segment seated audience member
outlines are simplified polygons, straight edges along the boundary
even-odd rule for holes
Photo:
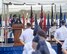
[[[57,48],[58,48],[58,54],[62,54],[62,48],[61,47],[62,47],[62,41],[64,41],[67,38],[67,29],[65,25],[66,23],[65,20],[61,20],[61,27],[57,29],[55,32],[54,37],[59,43],[57,45]],[[60,44],[59,44],[60,43]]]
[[[62,26],[55,31],[54,37],[58,39],[59,40],[65,40],[67,37],[67,29],[65,25],[65,21],[63,19],[61,22]]]
[[[67,54],[67,39],[66,39],[63,44],[62,46],[62,50],[64,54]]]
[[[35,50],[32,48],[32,41],[28,42],[24,45],[24,47],[23,54],[33,54],[31,53]]]
[[[54,35],[54,34],[57,28],[56,27],[56,22],[52,22],[54,23],[52,24],[50,29],[49,30],[49,39],[51,39],[51,35],[55,36]]]
[[[46,41],[46,33],[42,30],[40,31],[38,31],[39,38],[37,42],[37,37],[34,37],[33,41],[32,46],[35,51],[31,53],[34,54],[56,54],[56,53],[52,47],[51,47],[50,43]]]

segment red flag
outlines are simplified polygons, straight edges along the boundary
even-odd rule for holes
[[[41,6],[41,11],[40,18],[43,19],[43,6]]]
[[[32,28],[34,20],[33,16],[32,5],[31,7],[30,18],[30,22],[32,26],[31,26]]]
[[[46,31],[46,13],[44,16],[43,26],[43,30]]]
[[[42,24],[43,22],[42,18],[39,23],[40,28],[42,29]]]
[[[22,17],[23,26],[25,29],[25,22],[24,13]]]
[[[39,24],[42,29],[43,24],[42,26],[43,20],[43,6],[41,6],[41,11],[40,16],[40,20]]]

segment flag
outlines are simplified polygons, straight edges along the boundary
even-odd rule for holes
[[[26,25],[28,22],[28,18],[26,18],[25,21]]]
[[[19,18],[21,18],[21,15],[19,13]]]
[[[32,29],[34,20],[33,16],[32,5],[31,7],[30,18],[30,22],[32,26],[31,27]]]
[[[48,13],[47,22],[47,30],[49,36],[49,30],[50,26],[49,15]]]
[[[56,13],[56,26],[58,29],[58,15]]]
[[[23,13],[22,20],[23,24],[23,28],[25,28],[25,20],[24,15]]]
[[[43,30],[46,31],[46,13],[44,16],[43,26]]]
[[[66,23],[66,13],[64,13],[64,19]]]
[[[0,27],[2,27],[2,18],[0,14]],[[0,37],[1,35],[1,28],[0,30]]]
[[[29,23],[28,22],[28,14],[27,12],[25,20],[25,24]]]
[[[41,8],[40,19],[39,25],[41,28],[42,29],[43,17],[43,6],[41,6]]]
[[[11,26],[12,14],[10,14],[9,19],[9,26]],[[12,37],[12,34],[9,33],[13,31],[10,31],[13,29],[9,29],[8,33],[9,35],[7,36]]]
[[[62,17],[62,10],[60,5],[60,16],[59,23],[59,27],[61,27],[61,23]]]
[[[0,14],[0,27],[2,27],[2,18]]]
[[[43,19],[43,6],[41,6],[41,11],[40,18]]]
[[[51,6],[51,25],[52,25],[54,21],[53,18],[53,6]]]
[[[36,36],[37,32],[37,31],[41,29],[39,25],[38,26],[37,18],[37,14],[35,14],[35,22],[34,33],[33,35]]]

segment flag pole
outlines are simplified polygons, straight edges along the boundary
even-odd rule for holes
[[[8,40],[7,39],[8,29],[8,25],[9,21],[8,23],[9,13],[8,14],[9,11],[8,4],[4,4],[6,5],[6,15],[7,13],[6,17],[5,28],[5,46],[7,44]]]
[[[8,40],[7,39],[8,29],[9,23],[8,25],[9,21],[8,23],[9,15],[9,5],[13,5],[12,4],[11,2],[7,3],[3,3],[5,6],[6,4],[6,10],[4,12],[6,11],[6,15],[7,13],[6,17],[5,21],[6,19],[5,24],[5,46]],[[4,7],[4,9],[5,9],[5,8]],[[4,16],[4,18],[5,18],[5,17]]]
[[[51,6],[51,25],[52,25],[54,21],[53,18],[53,3]]]
[[[62,17],[62,9],[60,4],[60,16],[59,27],[61,27],[61,23]]]
[[[4,35],[3,31],[4,32],[3,24],[3,20],[5,15],[5,9],[4,0],[2,0],[2,28],[1,28],[3,32],[1,33],[2,35],[2,48],[4,44],[3,43],[4,38],[3,33]]]
[[[56,3],[55,5],[55,21],[56,19]]]

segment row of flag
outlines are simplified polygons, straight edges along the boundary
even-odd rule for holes
[[[51,6],[51,17],[50,16],[49,12],[48,14],[47,17],[45,12],[44,14],[43,7],[42,5],[41,7],[40,20],[39,24],[38,22],[36,23],[35,23],[35,27],[38,27],[36,25],[38,24],[38,26],[40,26],[44,31],[49,30],[49,29],[51,26],[54,20],[54,15],[52,14],[54,14],[53,10],[53,6]],[[30,21],[30,22],[32,26],[30,27],[33,27],[33,22],[36,22],[38,20],[34,19],[38,17],[36,15],[35,13],[35,18],[34,16],[32,8],[32,7],[31,5],[30,15],[30,19],[29,17]],[[60,12],[59,23],[59,27],[61,27],[61,25],[60,21],[63,19],[64,19],[66,22],[66,14],[64,12],[64,18],[63,18],[62,17],[62,9],[60,5]],[[23,13],[22,20],[24,22],[22,22],[25,28],[25,23],[29,22],[28,21],[28,18],[25,18],[24,15]],[[2,17],[0,17],[0,26],[2,26]],[[55,20],[57,23],[58,19],[58,15],[56,13],[56,18]],[[12,18],[12,15],[10,15],[9,20],[10,22]],[[19,14],[19,18],[22,18],[20,16]],[[50,22],[50,17],[51,19],[51,20]],[[6,20],[5,21],[6,23]],[[57,25],[58,27],[58,24]]]
[[[51,24],[50,22],[51,26],[54,20],[53,10],[53,6],[51,6],[51,17],[48,15],[50,15],[49,12],[47,17],[46,18],[46,13],[43,12],[43,6],[41,6],[41,10],[40,17],[40,23],[42,26],[42,22],[44,19],[44,26],[46,24],[45,20],[47,19],[49,21],[48,19],[51,18]],[[30,17],[30,22],[32,26],[34,21],[33,9],[32,11],[32,7],[31,5]],[[62,9],[60,5],[60,11],[59,23],[59,27],[61,27],[61,23],[60,22],[63,18],[62,17]],[[24,25],[25,25],[25,21],[26,21],[23,13],[22,20]],[[2,25],[2,16],[0,14],[0,28]],[[64,19],[66,22],[66,13],[64,13]],[[56,20],[55,18],[56,22],[58,19],[58,15],[56,13]],[[10,15],[9,20],[10,22],[12,18],[12,15]],[[49,23],[48,21],[47,25]],[[20,14],[19,17],[20,19]],[[28,20],[27,17],[26,19]],[[5,19],[5,21],[6,21],[6,20]],[[42,28],[42,27],[41,26],[41,28]]]
[[[46,23],[46,19],[47,20],[50,21],[50,20],[47,19],[50,18],[52,19],[51,20],[50,25],[52,25],[52,24],[54,20],[53,10],[53,6],[51,6],[51,17],[50,16],[49,12],[48,14],[48,18],[46,15],[46,13],[44,13],[43,8],[43,6],[41,6],[41,10],[40,17],[40,24],[39,24],[42,29],[42,23],[44,20],[44,28],[45,26],[45,25],[49,23],[50,22]],[[33,9],[32,11],[32,7],[31,5],[30,17],[29,17],[31,25],[33,26],[34,18]],[[60,22],[63,18],[62,17],[62,9],[60,5],[60,11],[59,23],[59,27],[61,27],[61,23]],[[27,17],[26,20],[23,13],[22,20],[24,22],[22,22],[25,27],[25,22],[29,20],[28,19]],[[58,15],[56,13],[56,17],[55,21],[58,21]],[[64,19],[66,22],[66,14],[64,12]],[[12,17],[8,18],[11,19],[11,18]],[[19,17],[20,19],[20,16]]]
[[[44,13],[44,11],[43,11],[43,6],[41,6],[41,13],[40,13],[40,23],[39,24],[41,28],[43,28],[44,30],[46,24],[48,25],[48,23],[51,25],[53,24],[54,21],[54,18],[56,22],[58,21],[59,18],[59,27],[61,27],[61,21],[63,19],[66,21],[66,13],[64,13],[64,18],[62,18],[62,9],[60,5],[60,17],[58,18],[58,15],[56,14],[56,20],[53,14],[54,12],[53,12],[53,6],[51,6],[51,17],[50,17],[50,14],[48,13],[48,16],[46,16],[46,13]],[[31,11],[30,11],[30,22],[33,27],[33,22],[34,22],[34,15],[33,14],[32,6],[31,6]],[[25,23],[25,20],[23,19],[23,23]],[[42,23],[43,23],[43,27],[42,27]],[[51,21],[49,20],[51,18]],[[45,21],[47,20],[48,22]],[[24,17],[23,17],[24,18]]]

